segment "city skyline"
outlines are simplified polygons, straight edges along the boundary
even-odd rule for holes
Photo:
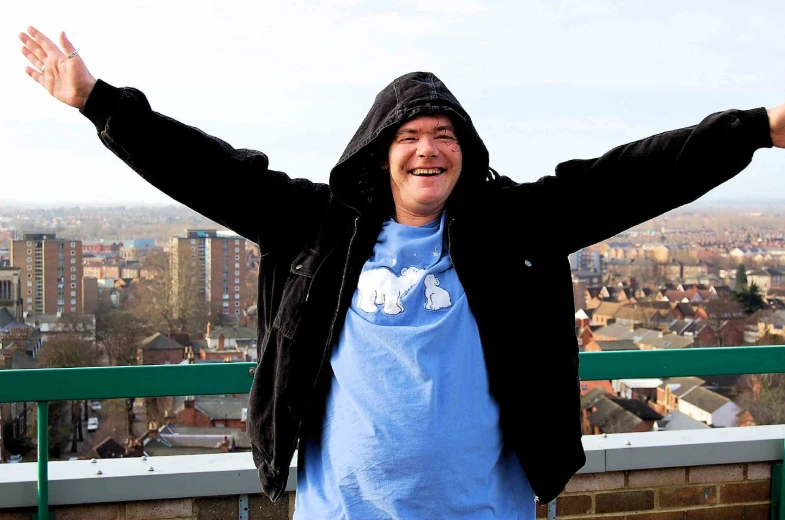
[[[7,43],[0,49],[5,95],[0,102],[0,158],[6,200],[41,204],[179,204],[145,182],[101,144],[89,122],[75,110],[52,99],[22,71],[26,62],[14,36],[32,24],[54,39],[64,29],[95,76],[117,86],[136,86],[147,95],[154,109],[220,137],[236,147],[260,149],[269,155],[271,168],[323,183],[379,91],[396,76],[412,70],[431,70],[439,76],[465,105],[490,151],[492,167],[519,182],[531,181],[551,173],[558,161],[599,156],[612,147],[665,130],[695,124],[710,113],[731,108],[770,107],[785,100],[785,43],[778,36],[785,19],[785,5],[771,1],[746,6],[729,1],[683,4],[672,0],[652,5],[639,2],[577,1],[520,3],[428,0],[371,3],[362,1],[217,4],[206,2],[133,0],[115,5],[90,0],[78,9],[51,0],[6,6],[0,27]],[[785,159],[774,150],[760,150],[746,171],[704,196],[702,200],[751,199],[785,193]],[[184,189],[220,188],[220,172],[197,179],[188,172],[171,172],[182,176]],[[658,186],[652,178],[652,195],[661,196],[679,186]],[[618,187],[609,187],[609,195],[640,196]],[[251,187],[255,179],[240,179]]]

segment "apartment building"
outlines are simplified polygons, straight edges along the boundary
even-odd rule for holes
[[[169,237],[169,259],[175,295],[194,292],[194,297],[203,298],[209,305],[211,314],[241,315],[246,298],[245,239],[236,235],[219,235],[216,229],[187,229],[185,237]]]
[[[11,245],[11,266],[20,269],[22,306],[24,314],[42,314],[83,313],[83,299],[82,294],[83,286],[82,245],[80,240],[57,239],[55,233],[32,233],[24,232],[21,240],[12,240]]]

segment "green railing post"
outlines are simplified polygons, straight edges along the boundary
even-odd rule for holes
[[[49,496],[48,489],[48,439],[49,435],[48,428],[48,402],[42,401],[37,403],[37,422],[38,452],[37,456],[38,474],[38,511],[37,520],[48,520]]]

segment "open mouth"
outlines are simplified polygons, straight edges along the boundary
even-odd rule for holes
[[[446,170],[442,168],[419,168],[417,169],[410,170],[410,174],[417,176],[434,176],[439,175],[445,172]]]

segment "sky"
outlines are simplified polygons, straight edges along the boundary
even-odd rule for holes
[[[269,155],[271,168],[324,183],[378,92],[395,78],[412,70],[434,71],[467,109],[490,152],[491,167],[521,183],[552,174],[559,161],[598,156],[616,146],[670,129],[693,125],[711,113],[733,108],[773,107],[785,101],[785,1],[758,1],[512,0],[500,2],[467,0],[334,0],[330,1],[142,0],[69,2],[40,0],[4,4],[0,21],[0,194],[0,204],[180,204],[144,181],[101,144],[91,123],[75,109],[58,102],[25,74],[18,33],[33,25],[53,39],[64,29],[94,76],[118,87],[135,87],[145,93],[153,109],[225,140],[236,147],[258,149]],[[743,173],[706,194],[702,200],[785,198],[785,150],[762,149]],[[211,194],[249,183],[254,179],[223,180],[220,172],[172,171],[188,186]],[[646,198],[679,190],[679,186],[658,186],[653,178],[650,193],[628,193],[623,186],[611,187],[601,207],[613,206],[615,197],[645,205]]]

